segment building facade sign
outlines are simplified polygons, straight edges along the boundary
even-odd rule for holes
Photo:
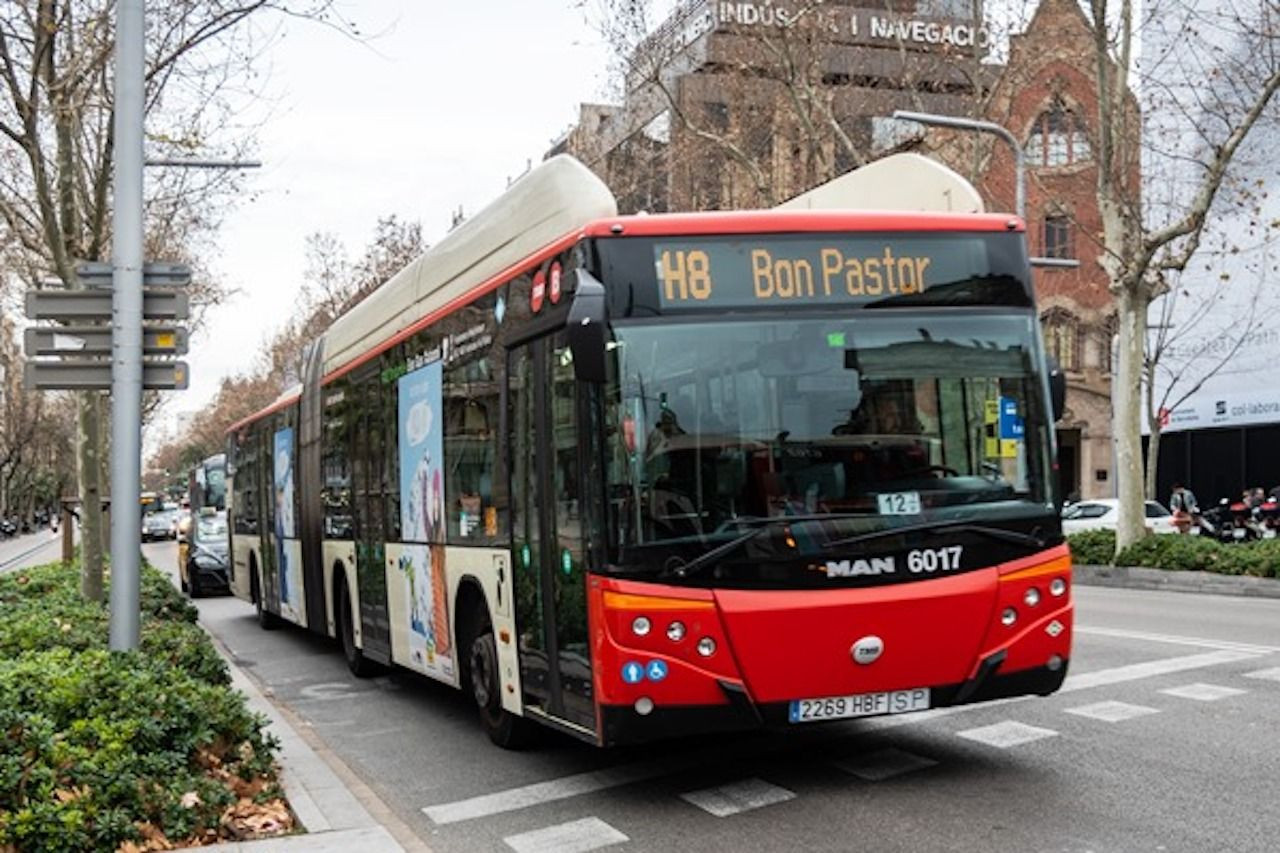
[[[720,0],[714,3],[716,25],[720,28],[761,29],[784,29],[797,25],[803,16],[819,22],[831,34],[833,41],[868,46],[882,46],[903,44],[926,50],[938,48],[967,49],[987,47],[989,35],[987,29],[962,20],[895,15],[883,10],[847,8],[794,7],[750,0]],[[706,22],[705,15],[694,19]]]

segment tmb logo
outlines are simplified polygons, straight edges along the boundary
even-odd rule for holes
[[[879,636],[869,635],[858,639],[851,648],[851,656],[856,663],[863,665],[871,664],[880,657],[884,650],[884,642]]]

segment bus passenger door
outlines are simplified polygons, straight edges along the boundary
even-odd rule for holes
[[[513,502],[513,559],[516,585],[516,619],[525,707],[593,733],[596,729],[586,602],[586,568],[582,514],[578,425],[579,391],[563,332],[513,349],[508,354],[508,444]]]
[[[360,630],[363,654],[376,662],[389,663],[391,659],[390,634],[387,599],[385,559],[386,533],[384,479],[386,425],[382,396],[390,391],[379,382],[377,373],[362,372],[351,383],[352,394],[357,395],[360,415],[351,448],[354,530]]]

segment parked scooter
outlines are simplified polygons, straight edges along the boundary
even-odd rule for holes
[[[1267,539],[1274,538],[1280,533],[1280,501],[1275,497],[1269,497],[1260,504],[1254,510],[1257,517],[1261,533],[1261,538]]]

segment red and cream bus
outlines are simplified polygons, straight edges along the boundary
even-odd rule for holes
[[[538,167],[334,323],[310,349],[301,387],[229,431],[235,592],[255,605],[264,628],[287,622],[337,639],[355,674],[397,665],[470,691],[493,741],[512,746],[535,720],[603,746],[688,733],[898,713],[1058,689],[1067,671],[1071,633],[1070,561],[1057,518],[1052,433],[1056,394],[1040,341],[1022,223],[1006,215],[780,211],[618,216],[608,190],[581,163],[560,156]]]

